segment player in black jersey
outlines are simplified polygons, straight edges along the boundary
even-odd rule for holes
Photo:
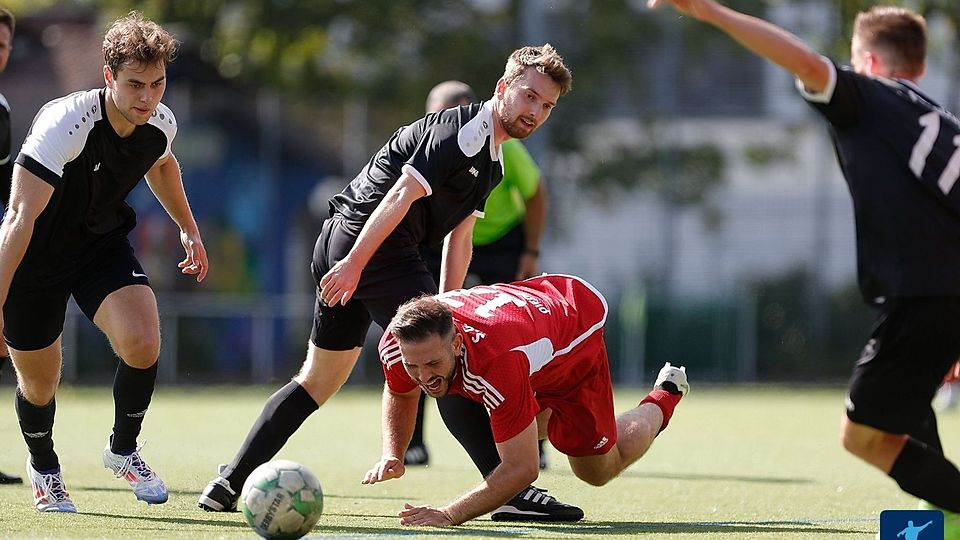
[[[318,286],[313,329],[304,366],[294,380],[270,397],[236,456],[204,490],[197,504],[207,511],[230,511],[236,508],[237,494],[252,470],[274,456],[306,419],[342,386],[355,364],[371,320],[385,328],[401,303],[424,293],[435,293],[438,288],[418,252],[419,244],[445,242],[440,290],[461,288],[471,255],[473,223],[482,213],[488,193],[502,179],[501,143],[511,138],[525,138],[546,121],[559,98],[570,89],[572,77],[552,45],[519,48],[510,57],[492,100],[433,113],[397,130],[347,187],[329,201],[330,217],[323,225],[315,247],[311,270]],[[492,437],[488,437],[489,446],[495,448]]]
[[[0,204],[5,208],[9,199],[10,185],[12,178],[11,137],[10,107],[5,97],[0,93]],[[12,42],[15,26],[15,18],[8,10],[0,8],[0,74],[5,70],[12,47]],[[9,354],[4,342],[0,339],[0,371],[4,370],[9,361]],[[0,484],[22,484],[22,478],[0,472]]]
[[[718,27],[753,52],[772,61],[796,76],[801,95],[827,120],[841,166],[855,204],[859,284],[865,300],[881,309],[876,327],[853,371],[842,430],[844,448],[892,477],[904,491],[952,513],[960,513],[960,471],[944,456],[931,403],[935,391],[960,356],[960,207],[960,122],[915,86],[925,71],[926,25],[921,15],[897,7],[875,7],[856,16],[851,47],[851,69],[838,67],[792,35],[767,22],[726,8],[711,0],[666,0],[681,12]]]
[[[38,511],[77,512],[64,483],[52,438],[56,394],[62,361],[61,338],[67,302],[71,295],[85,315],[102,330],[120,359],[114,383],[115,418],[112,433],[103,452],[103,465],[130,484],[138,500],[163,504],[169,495],[162,481],[143,460],[136,440],[154,390],[160,342],[158,309],[155,296],[126,236],[136,224],[135,213],[123,200],[143,177],[178,227],[186,257],[178,266],[201,281],[207,273],[207,260],[200,234],[184,193],[179,166],[170,148],[178,126],[172,112],[160,102],[166,86],[166,67],[176,51],[177,41],[158,25],[134,11],[108,28],[103,43],[105,88],[71,94],[46,104],[38,113],[15,163],[10,203],[0,228],[0,301],[4,336],[17,370],[16,412],[29,452],[27,467]]]

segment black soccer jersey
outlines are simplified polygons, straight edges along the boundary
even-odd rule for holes
[[[857,234],[858,278],[862,294],[868,302],[879,304],[895,298],[960,294],[960,190],[956,186],[960,173],[960,121],[922,93],[910,82],[859,75],[848,69],[839,69],[831,62],[831,74],[828,87],[819,94],[808,93],[798,84],[805,99],[827,119],[842,171],[853,199]]]
[[[110,124],[104,111],[105,89],[74,93],[46,104],[37,115],[16,160],[18,164],[54,187],[54,192],[47,206],[38,218],[29,246],[15,278],[43,282],[69,272],[83,258],[96,250],[99,241],[117,234],[127,234],[136,224],[135,212],[124,200],[128,194],[159,159],[168,155],[177,129],[176,119],[168,108],[161,103],[146,125],[137,126],[130,136],[121,138]]]
[[[413,244],[437,244],[464,219],[472,214],[482,217],[486,197],[503,176],[501,149],[494,145],[492,102],[457,107],[430,114],[408,126],[400,128],[341,193],[329,200],[331,214],[338,213],[353,225],[352,230],[357,233],[404,171],[414,176],[427,192],[427,196],[416,200],[398,227],[391,233]]]
[[[11,134],[10,107],[5,97],[0,93],[0,204],[5,208],[9,201],[12,178],[12,174],[13,162],[11,154]]]

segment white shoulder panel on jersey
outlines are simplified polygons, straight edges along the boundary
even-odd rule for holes
[[[49,102],[42,108],[35,118],[29,133],[21,148],[21,152],[32,158],[58,176],[62,178],[64,166],[76,158],[83,150],[88,136],[96,121],[102,118],[99,95],[101,90],[96,89],[74,93]]]
[[[820,58],[827,66],[829,70],[827,85],[822,91],[815,93],[808,90],[800,80],[796,78],[796,86],[802,97],[809,102],[816,103],[826,104],[831,101],[836,88],[837,78],[837,73],[835,64],[829,59],[825,57]]]
[[[483,103],[481,109],[474,118],[467,122],[458,132],[457,139],[460,150],[468,157],[473,157],[477,155],[483,147],[488,136],[491,136],[491,158],[496,160],[499,154],[493,149],[493,106],[491,100]]]
[[[11,110],[11,108],[8,102],[3,94],[0,94],[0,106],[4,107],[9,113]]]
[[[148,123],[158,127],[163,131],[167,138],[167,144],[165,152],[160,159],[166,158],[171,152],[171,146],[177,132],[177,124],[175,116],[169,108],[162,103],[159,103],[154,113],[149,120]]]

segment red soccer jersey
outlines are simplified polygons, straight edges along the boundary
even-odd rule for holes
[[[545,275],[518,282],[451,291],[437,297],[452,307],[455,328],[464,338],[465,351],[449,390],[484,404],[490,415],[492,431],[497,442],[508,440],[530,425],[539,411],[571,395],[600,369],[610,385],[601,331],[608,312],[605,298],[589,284],[580,278],[558,275]],[[399,347],[391,333],[386,331],[379,348],[387,384],[391,390],[401,393],[413,390],[417,386],[403,368]]]

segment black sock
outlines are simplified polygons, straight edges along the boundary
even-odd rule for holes
[[[931,406],[928,410],[926,419],[919,424],[917,428],[908,434],[911,437],[926,444],[932,448],[943,454],[942,446],[938,430],[937,419]]]
[[[37,406],[27,401],[18,388],[15,394],[15,406],[23,436],[31,455],[31,461],[35,470],[40,471],[47,471],[59,468],[58,456],[54,452],[52,435],[56,406],[55,398],[43,406]]]
[[[128,454],[136,449],[136,442],[141,429],[145,414],[153,395],[158,368],[158,362],[145,369],[134,368],[120,361],[116,372],[113,389],[113,394],[115,406],[115,418],[110,445],[112,453],[119,454]]]
[[[284,445],[288,439],[319,406],[304,388],[295,381],[291,381],[268,398],[259,416],[254,423],[235,457],[221,474],[228,481],[235,492],[239,493],[246,479],[255,468],[271,459]]]
[[[484,407],[479,403],[457,395],[448,395],[437,400],[438,408],[446,426],[466,451],[473,461],[483,477],[487,477],[501,462],[500,457],[497,451],[490,425],[490,419]]]
[[[889,476],[895,480],[903,491],[920,498],[936,506],[952,512],[960,512],[960,471],[938,451],[928,445],[913,438],[908,438],[906,444],[892,466]]]
[[[418,404],[417,415],[414,431],[410,442],[409,447],[424,446],[423,435],[424,413],[426,394],[421,392]]]

